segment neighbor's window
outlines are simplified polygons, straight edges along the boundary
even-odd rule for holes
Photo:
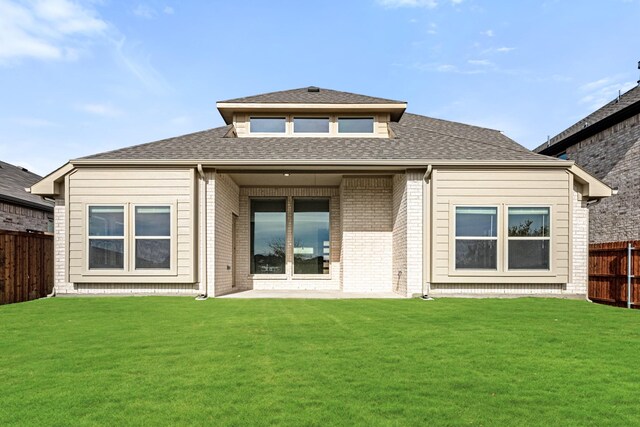
[[[508,212],[508,270],[549,270],[550,266],[550,207],[509,207]]]
[[[124,206],[90,206],[88,209],[88,221],[89,269],[124,269]]]
[[[362,117],[355,118],[343,117],[339,117],[338,120],[338,133],[373,133],[374,129],[374,119],[371,117],[362,118]]]
[[[568,158],[568,154],[565,152],[562,153],[558,155],[557,154],[557,158],[564,160],[567,160]]]
[[[297,198],[294,201],[293,228],[294,253],[294,274],[329,274],[330,237],[329,232],[329,199]]]
[[[251,206],[251,274],[285,274],[286,244],[286,199],[251,199]]]
[[[171,210],[170,206],[135,206],[135,269],[170,269],[171,263]]]
[[[329,133],[329,117],[293,117],[293,129],[294,133]]]
[[[250,133],[286,133],[286,117],[250,117]]]
[[[456,222],[455,263],[456,269],[497,269],[497,207],[456,207]]]

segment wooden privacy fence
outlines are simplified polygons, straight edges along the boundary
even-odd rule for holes
[[[628,306],[628,285],[630,281],[630,304],[632,308],[640,308],[640,241],[629,241],[608,243],[591,244],[589,248],[589,286],[588,297],[594,301],[619,306]],[[633,248],[630,252],[629,245]]]
[[[44,297],[52,291],[53,287],[53,236],[40,234],[0,230],[0,305],[26,301]]]

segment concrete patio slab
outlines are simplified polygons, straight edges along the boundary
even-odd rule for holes
[[[229,294],[218,297],[219,298],[259,299],[271,298],[292,299],[403,299],[404,297],[391,292],[351,293],[353,292],[311,290],[248,290]]]

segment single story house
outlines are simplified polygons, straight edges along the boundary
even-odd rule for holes
[[[52,200],[46,200],[41,196],[27,192],[28,188],[42,179],[42,177],[29,171],[25,168],[0,161],[0,230],[45,233],[53,233],[53,224],[54,220],[53,209],[54,204]]]
[[[217,296],[244,290],[332,290],[348,292],[394,292],[403,296],[465,294],[587,294],[588,201],[611,196],[610,188],[571,162],[532,153],[498,131],[407,113],[406,102],[311,87],[220,101],[216,104],[226,126],[72,160],[31,187],[32,193],[55,198],[56,293],[161,293]]]
[[[640,240],[640,152],[640,84],[627,91],[539,146],[534,151],[538,153],[574,161],[588,172],[608,185],[619,190],[615,196],[590,205],[590,242],[595,243]]]

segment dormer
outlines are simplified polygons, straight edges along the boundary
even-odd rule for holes
[[[303,88],[269,93],[217,102],[217,108],[227,124],[233,124],[237,137],[346,137],[389,138],[389,122],[398,122],[406,109],[406,102],[392,100],[320,88],[314,86]]]

